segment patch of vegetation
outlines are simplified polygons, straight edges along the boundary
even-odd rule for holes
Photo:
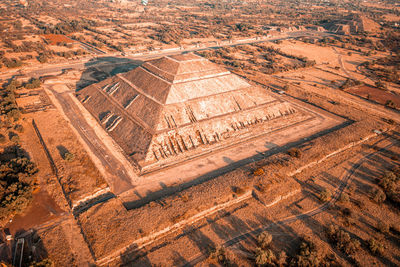
[[[38,79],[33,78],[28,81],[30,82],[25,83],[23,86],[27,89],[32,89],[37,88],[41,86],[41,81]]]
[[[14,126],[14,130],[15,130],[20,133],[23,133],[24,131],[24,129],[22,125],[18,124]]]
[[[376,203],[381,204],[386,200],[386,195],[381,189],[377,189],[375,192],[374,196],[373,198]]]
[[[263,249],[265,249],[269,247],[272,241],[272,235],[267,232],[262,232],[257,238],[257,242],[259,247]]]
[[[350,200],[349,195],[346,193],[342,193],[339,199],[340,202],[344,203],[348,203]]]
[[[384,251],[384,247],[382,243],[373,238],[372,238],[367,241],[368,247],[371,252],[372,253],[376,255],[382,255]]]
[[[21,116],[20,112],[16,104],[15,97],[15,90],[21,86],[19,82],[16,80],[12,80],[5,88],[0,91],[0,113],[6,115],[7,117],[15,122],[19,120]]]
[[[70,152],[66,152],[63,156],[63,159],[68,162],[72,162],[75,158],[75,155],[74,154]]]
[[[230,262],[226,254],[227,254],[225,248],[224,248],[220,246],[212,250],[209,256],[209,259],[216,261],[219,264],[223,266],[230,266]]]
[[[301,241],[299,249],[297,255],[293,257],[290,263],[290,266],[320,266],[321,264],[321,260],[318,256],[316,246],[311,240],[304,238]]]
[[[302,154],[300,149],[296,148],[292,148],[288,150],[287,153],[290,156],[296,158],[300,158]]]
[[[390,171],[386,171],[383,176],[377,179],[377,181],[378,185],[382,188],[388,200],[389,200],[397,206],[399,206],[400,204],[400,168],[394,168],[394,169]]]
[[[253,171],[253,175],[255,176],[259,176],[264,175],[265,172],[264,171],[262,168],[257,168],[257,169]]]
[[[15,156],[12,159],[0,161],[0,221],[3,221],[15,214],[22,212],[29,204],[32,198],[32,192],[35,185],[34,175],[38,172],[36,165],[27,158],[16,156],[23,154],[21,149],[19,146],[7,147],[3,153],[4,154],[8,154],[7,157],[1,157],[4,158],[10,158],[10,154]]]
[[[335,225],[330,225],[327,230],[327,235],[329,239],[336,247],[336,248],[349,255],[351,255],[355,253],[360,247],[360,242],[350,237],[350,234],[342,229]]]
[[[259,247],[257,247],[255,253],[255,264],[258,266],[274,266],[277,259],[275,255],[272,250],[268,249],[265,250]]]
[[[330,190],[329,189],[325,189],[319,194],[318,198],[319,196],[320,201],[325,202],[327,202],[331,200],[332,194]]]
[[[0,144],[2,144],[6,142],[6,137],[2,134],[0,134]]]
[[[49,259],[45,259],[39,262],[32,262],[29,267],[53,267],[54,265],[54,263]]]
[[[389,228],[390,228],[389,224],[387,224],[387,223],[383,221],[379,221],[377,225],[377,229],[382,233],[384,233],[384,234],[389,232]]]
[[[361,82],[353,79],[347,78],[345,82],[340,86],[339,85],[339,89],[343,90],[351,87],[360,85],[363,83]]]

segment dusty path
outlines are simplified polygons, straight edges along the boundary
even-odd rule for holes
[[[335,47],[332,47],[335,52],[338,56],[338,61],[341,68],[346,75],[350,78],[355,79],[353,75],[349,73],[345,66],[344,65],[343,61],[342,56],[337,50]]]
[[[273,226],[289,224],[297,220],[302,220],[314,216],[323,212],[336,202],[347,186],[352,177],[352,176],[363,163],[375,155],[399,143],[393,140],[390,144],[383,147],[378,150],[360,158],[350,169],[345,171],[343,174],[339,185],[332,196],[331,200],[320,206],[311,210],[298,215],[287,217],[282,219],[278,221],[267,225],[263,225],[258,228],[252,230],[228,240],[220,246],[227,247],[233,246],[244,240],[251,238],[273,227]],[[207,259],[208,255],[207,251],[204,252],[195,256],[190,260],[182,266],[193,266],[202,262]],[[381,140],[380,140],[373,145],[375,145],[383,141],[389,140],[386,138]]]

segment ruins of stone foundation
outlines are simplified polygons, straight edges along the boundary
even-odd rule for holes
[[[310,114],[287,102],[275,97],[264,88],[252,85],[240,77],[200,56],[191,53],[180,55],[168,56],[146,62],[139,67],[126,73],[116,75],[99,83],[90,85],[77,93],[77,97],[122,149],[130,160],[139,166],[142,172],[157,169],[234,145],[278,129],[284,128],[310,118]]]

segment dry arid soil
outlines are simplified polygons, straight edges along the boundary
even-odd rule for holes
[[[5,0],[0,3],[0,265],[9,266],[400,266],[400,260],[400,4],[394,0],[372,1],[280,1],[150,1],[145,5],[139,1],[17,1]],[[201,141],[207,149],[192,150],[185,154],[174,137],[164,144],[171,158],[144,172],[134,159],[139,150],[151,138],[135,130],[107,128],[102,121],[106,114],[96,115],[86,102],[96,89],[109,100],[95,103],[101,111],[117,106],[114,112],[122,112],[112,90],[99,90],[134,73],[157,76],[157,82],[149,84],[152,79],[137,79],[121,89],[121,99],[135,90],[141,94],[131,95],[135,112],[145,118],[152,117],[169,122],[165,137],[179,128],[174,120],[175,126],[152,105],[139,107],[135,97],[160,102],[164,84],[178,87],[179,81],[168,78],[195,74],[196,69],[181,73],[173,66],[181,59],[202,60],[198,55],[217,65],[218,72],[209,72],[203,79],[208,79],[216,73],[222,77],[229,71],[247,83],[271,103],[283,103],[297,110],[297,115],[281,113],[272,119],[246,118],[240,142]],[[184,118],[197,98],[186,101],[179,92],[173,100],[182,105],[180,117]],[[227,105],[221,100],[194,110],[200,114],[222,109]],[[191,123],[184,124],[196,133],[202,127],[192,111]],[[194,83],[188,83],[217,99],[215,92]],[[172,64],[155,69],[158,60]],[[224,123],[222,114],[211,122]],[[125,116],[124,119],[136,120],[139,116]],[[148,81],[146,86],[138,87],[139,81]],[[219,84],[222,93],[228,82]],[[238,109],[231,113],[243,111],[235,98]],[[174,145],[183,151],[173,153]]]

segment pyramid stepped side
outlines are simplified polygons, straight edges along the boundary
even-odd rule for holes
[[[306,119],[307,115],[299,112],[288,103],[280,101],[259,87],[252,86],[239,77],[204,59],[195,55],[188,54],[154,60],[147,63],[143,66],[124,74],[118,75],[83,89],[76,95],[99,123],[115,140],[130,158],[144,168],[156,168],[162,165],[184,160],[193,156],[238,142]],[[153,72],[151,65],[158,70]],[[171,75],[168,79],[166,74]]]
[[[251,86],[240,90],[230,91],[224,93],[211,95],[207,97],[196,98],[185,102],[165,105],[163,111],[163,115],[157,126],[156,130],[157,132],[166,131],[173,128],[185,126],[193,123],[220,117],[234,113],[239,113],[245,110],[251,109],[269,103],[276,102],[278,100],[266,94],[262,88]]]
[[[277,101],[250,109],[231,113],[192,123],[154,135],[146,157],[142,165],[150,164],[156,162],[174,160],[174,158],[180,156],[182,158],[199,154],[225,145],[229,145],[240,142],[245,139],[249,139],[270,131],[281,128],[283,123],[287,127],[286,123],[294,123],[305,120],[305,116],[299,116],[298,112],[286,102],[281,102]]]

